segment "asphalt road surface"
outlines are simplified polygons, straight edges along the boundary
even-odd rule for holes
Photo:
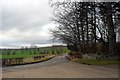
[[[116,65],[103,66],[87,65],[73,62],[69,61],[66,57],[66,55],[61,55],[63,56],[58,56],[51,59],[47,61],[38,63],[25,65],[13,66],[3,67],[2,70],[2,77],[5,78],[118,78],[118,66]]]

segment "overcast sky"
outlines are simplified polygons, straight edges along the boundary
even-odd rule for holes
[[[2,42],[2,46],[10,46],[23,45],[40,44],[49,44],[51,41],[49,30],[49,29],[54,28],[55,25],[53,23],[50,19],[52,15],[52,9],[53,8],[49,7],[49,0],[1,0],[2,5],[1,3],[0,7],[3,7],[0,10],[0,23],[2,23],[2,27],[0,24],[1,29],[0,30],[0,42]]]

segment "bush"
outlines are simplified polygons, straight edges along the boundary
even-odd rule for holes
[[[83,53],[96,53],[96,44],[86,44],[82,45],[83,47]]]
[[[97,44],[96,48],[97,46],[96,50],[96,53],[107,53],[107,49],[102,43],[98,43],[100,44]]]
[[[81,54],[79,54],[75,52],[71,51],[72,52],[69,52],[68,56],[69,55],[73,58],[81,58]]]

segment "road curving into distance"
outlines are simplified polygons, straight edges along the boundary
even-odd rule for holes
[[[89,65],[81,64],[69,61],[66,57],[66,55],[60,55],[62,56],[57,56],[47,61],[34,64],[22,65],[14,66],[10,66],[4,67],[3,66],[2,71],[3,75],[2,73],[3,78],[118,78],[118,67],[117,65],[101,66]]]
[[[46,61],[33,64],[22,65],[10,66],[3,67],[2,70],[3,73],[7,72],[11,72],[21,70],[25,70],[23,69],[27,70],[25,69],[31,69],[43,67],[56,65],[62,63],[66,63],[70,61],[66,58],[66,55],[61,55],[63,56],[58,56]]]

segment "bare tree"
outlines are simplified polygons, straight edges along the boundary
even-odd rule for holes
[[[53,30],[51,30],[52,35],[55,39],[60,40],[69,45],[73,45],[77,53],[81,56],[82,52],[83,54],[85,50],[85,45],[92,44],[92,47],[93,45],[95,50],[96,46],[96,42],[102,42],[103,44],[106,48],[107,49],[109,45],[109,52],[110,53],[114,53],[115,51],[116,35],[115,30],[118,28],[115,28],[115,25],[119,19],[118,14],[118,9],[120,9],[118,5],[119,5],[119,1],[118,3],[112,3],[108,2],[104,3],[86,2],[73,2],[67,1],[69,2],[57,2],[52,5],[54,8],[54,14],[53,21],[55,21],[56,22],[58,26]],[[105,44],[108,43],[110,44],[108,45]]]

